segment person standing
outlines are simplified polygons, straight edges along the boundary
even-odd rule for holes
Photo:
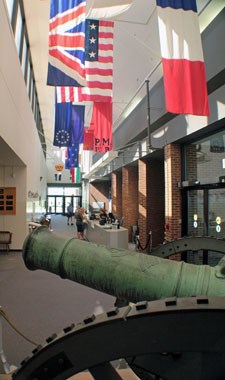
[[[77,229],[77,238],[81,240],[84,240],[84,220],[86,220],[85,208],[81,207],[75,212],[76,225]]]
[[[73,224],[73,206],[71,202],[67,207],[67,224],[68,226],[70,222],[72,226]]]

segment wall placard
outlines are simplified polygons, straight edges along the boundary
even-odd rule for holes
[[[0,188],[0,215],[12,215],[16,214],[16,188],[14,187],[3,187],[5,188]]]

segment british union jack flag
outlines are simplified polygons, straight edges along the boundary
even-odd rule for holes
[[[51,0],[50,12],[49,35],[49,56],[48,71],[47,84],[55,86],[75,86],[77,87],[86,85],[85,72],[85,22],[86,0]]]

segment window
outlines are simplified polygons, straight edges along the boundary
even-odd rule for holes
[[[21,65],[24,77],[25,79],[26,72],[27,52],[27,43],[25,35],[23,39],[22,52],[22,58]]]
[[[17,48],[18,54],[20,54],[21,39],[22,27],[22,18],[21,9],[19,5],[18,10],[16,22],[15,36],[15,40]]]
[[[27,81],[26,79],[27,86],[27,90],[29,96],[30,88],[30,74],[31,70],[30,67],[30,63],[28,63],[27,72],[27,79],[26,77]]]
[[[203,184],[216,183],[221,182],[223,177],[225,178],[225,130],[209,137],[199,140],[186,146],[185,147],[185,180],[190,182],[194,182]]]
[[[14,4],[14,0],[5,0],[6,2],[6,3],[8,10],[10,20],[12,20],[13,8]]]
[[[9,215],[16,214],[16,188],[12,187],[13,188],[0,188],[0,215]]]

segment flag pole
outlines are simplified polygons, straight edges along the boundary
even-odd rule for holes
[[[148,129],[148,149],[150,150],[152,148],[151,139],[151,128],[150,111],[150,103],[149,86],[149,80],[147,80],[145,81],[146,85],[147,99],[147,113]]]

